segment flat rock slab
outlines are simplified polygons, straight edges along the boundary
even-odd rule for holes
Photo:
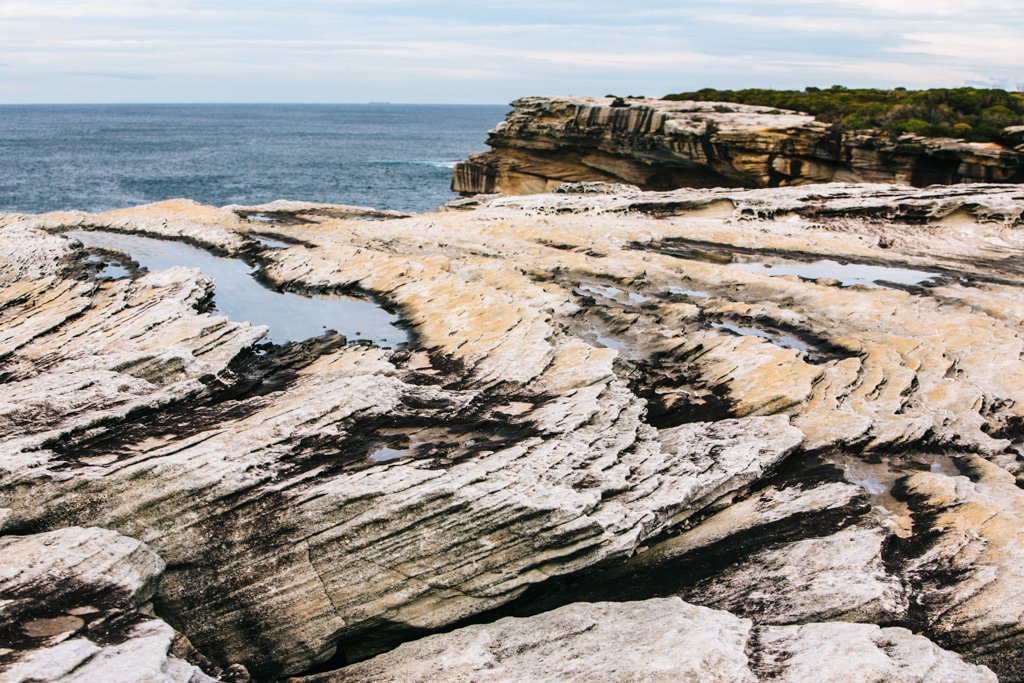
[[[771,680],[792,683],[826,681],[885,681],[893,683],[994,683],[997,679],[988,668],[968,664],[959,657],[906,630],[864,624],[836,623],[753,629],[751,622],[721,611],[695,606],[674,597],[630,603],[577,603],[528,619],[507,618],[488,625],[474,626],[404,644],[392,652],[328,674],[292,680],[296,683],[355,683],[386,680],[401,683],[437,681],[580,681],[638,682],[721,681],[752,683]]]

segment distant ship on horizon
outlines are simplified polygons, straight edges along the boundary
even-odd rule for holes
[[[385,101],[370,101],[369,104],[372,105],[389,105],[392,103]]]

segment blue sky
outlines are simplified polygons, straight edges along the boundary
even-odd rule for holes
[[[357,102],[375,100],[403,102],[502,103],[526,94],[602,95],[608,93],[659,96],[669,92],[704,87],[904,86],[915,87],[986,85],[1014,88],[1024,85],[1024,5],[1021,0],[787,0],[772,2],[741,0],[695,0],[679,2],[595,0],[492,2],[385,0],[249,0],[0,0],[0,103],[103,102]]]

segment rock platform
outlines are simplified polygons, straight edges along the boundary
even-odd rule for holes
[[[552,670],[567,680],[687,680],[786,681],[838,680],[1024,680],[1024,444],[1024,190],[1008,184],[933,188],[838,183],[803,187],[645,192],[618,184],[569,184],[548,195],[468,198],[419,216],[293,202],[219,209],[181,200],[111,212],[0,216],[0,633],[0,681],[116,680],[126,670],[145,680],[499,680],[510,670],[531,681]],[[347,340],[335,333],[282,346],[260,342],[266,330],[213,312],[218,290],[202,272],[182,268],[105,278],[95,262],[108,257],[61,234],[96,228],[182,241],[252,263],[261,282],[290,291],[343,292],[370,298],[401,315],[413,342],[393,350]],[[621,653],[606,641],[623,631],[634,635],[636,650]]]

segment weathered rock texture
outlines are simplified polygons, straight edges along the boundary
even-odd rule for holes
[[[71,528],[24,537],[4,536],[0,538],[0,680],[12,683],[29,682],[86,682],[99,681],[201,683],[214,680],[200,670],[169,653],[176,637],[172,628],[152,615],[148,602],[165,563],[145,545],[107,530]]]
[[[489,625],[474,626],[408,643],[391,652],[333,673],[301,679],[301,683],[350,683],[388,680],[400,683],[443,681],[579,681],[695,683],[710,681],[753,683],[760,681],[885,681],[889,683],[994,683],[997,679],[987,668],[966,664],[961,658],[904,629],[849,623],[810,624],[802,626],[753,628],[751,622],[723,612],[687,604],[675,597],[634,603],[573,604],[530,619],[504,619]]]
[[[358,209],[294,203],[218,209],[180,201],[97,215],[0,216],[0,540],[95,526],[145,544],[166,566],[152,585],[154,613],[189,640],[192,660],[225,670],[243,664],[259,681],[336,669],[432,632],[509,615],[532,615],[575,602],[679,596],[753,621],[718,615],[741,632],[778,635],[748,667],[758,677],[775,655],[792,680],[810,680],[811,643],[834,622],[863,622],[864,653],[886,671],[948,661],[946,654],[869,624],[905,626],[1010,680],[1021,680],[1021,561],[1021,441],[1024,436],[1024,276],[1021,266],[1023,195],[1015,185],[935,189],[835,184],[801,188],[650,193],[614,186],[568,186],[556,194],[461,201],[442,213],[405,217]],[[361,290],[397,309],[412,328],[414,346],[395,350],[343,343],[336,335],[278,347],[257,344],[263,330],[210,314],[211,281],[196,271],[175,269],[115,279],[98,277],[85,249],[58,233],[85,226],[182,239],[259,264],[264,281],[297,290]],[[6,655],[30,662],[42,646],[27,642]],[[266,249],[254,236],[284,239],[288,249]],[[46,594],[29,582],[24,595],[45,602]],[[382,447],[402,457],[373,460]],[[812,264],[814,279],[790,273]],[[902,651],[932,652],[920,662]]]
[[[465,194],[498,193],[517,195],[551,191],[563,182],[600,181],[629,183],[650,191],[689,187],[771,187],[836,181],[905,183],[917,186],[971,182],[1024,182],[1024,152],[994,143],[970,143],[959,140],[905,135],[895,140],[873,132],[840,133],[809,115],[743,104],[646,100],[627,100],[624,106],[614,106],[611,98],[555,98],[529,97],[512,102],[514,109],[488,136],[491,152],[478,154],[456,166],[451,189]]]

